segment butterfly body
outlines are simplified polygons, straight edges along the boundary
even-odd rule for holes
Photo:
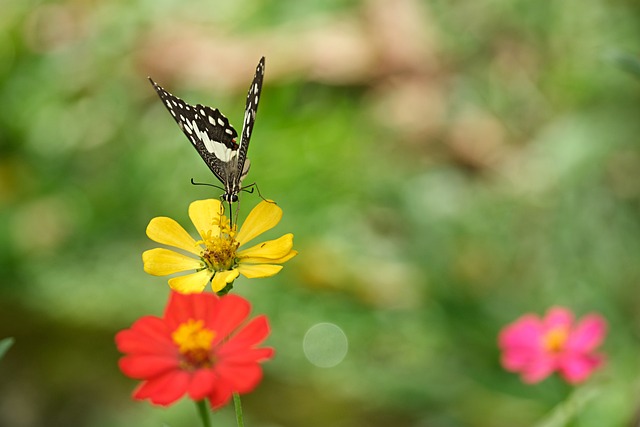
[[[238,201],[238,194],[242,189],[242,182],[249,170],[250,162],[247,158],[247,152],[254,124],[261,92],[266,60],[263,56],[258,64],[252,83],[248,91],[242,129],[240,136],[236,131],[225,116],[217,109],[199,104],[191,105],[168,92],[159,85],[149,78],[160,98],[176,122],[205,162],[224,187],[224,193],[220,199],[230,203]]]

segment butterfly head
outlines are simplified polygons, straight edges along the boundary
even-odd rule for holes
[[[221,197],[222,200],[228,203],[234,203],[238,201],[238,197],[237,193],[232,193],[234,192],[229,193],[225,192]]]

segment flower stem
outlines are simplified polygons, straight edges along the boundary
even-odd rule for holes
[[[206,399],[204,399],[199,401],[195,402],[197,407],[198,412],[202,421],[203,427],[211,427],[213,426],[211,418],[211,413]]]
[[[242,408],[239,394],[237,393],[233,393],[233,397],[236,415],[237,422],[237,426],[240,427],[244,427]]]
[[[594,398],[603,393],[603,389],[597,385],[590,384],[577,388],[562,402],[555,407],[547,417],[535,425],[535,427],[560,427],[572,424],[572,422],[590,402]]]

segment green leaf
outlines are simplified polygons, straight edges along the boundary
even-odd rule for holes
[[[640,59],[636,56],[625,53],[615,53],[610,56],[611,60],[619,67],[637,78],[640,78]]]
[[[0,360],[13,344],[15,340],[11,337],[9,337],[1,340],[0,341]]]

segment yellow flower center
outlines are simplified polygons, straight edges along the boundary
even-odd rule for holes
[[[547,351],[556,353],[562,350],[568,337],[568,331],[566,327],[559,326],[552,329],[546,333],[543,337],[543,346]]]
[[[219,225],[214,225],[212,230],[207,231],[203,236],[203,240],[199,242],[206,246],[201,255],[208,268],[213,271],[226,271],[232,269],[236,263],[236,253],[239,243],[235,241],[236,228],[230,226],[229,221],[225,216],[221,216]]]
[[[205,328],[203,321],[190,319],[186,323],[182,323],[171,335],[173,342],[178,346],[179,351],[183,358],[183,368],[194,369],[205,367],[209,367],[213,364],[212,343],[216,335],[215,331]]]

